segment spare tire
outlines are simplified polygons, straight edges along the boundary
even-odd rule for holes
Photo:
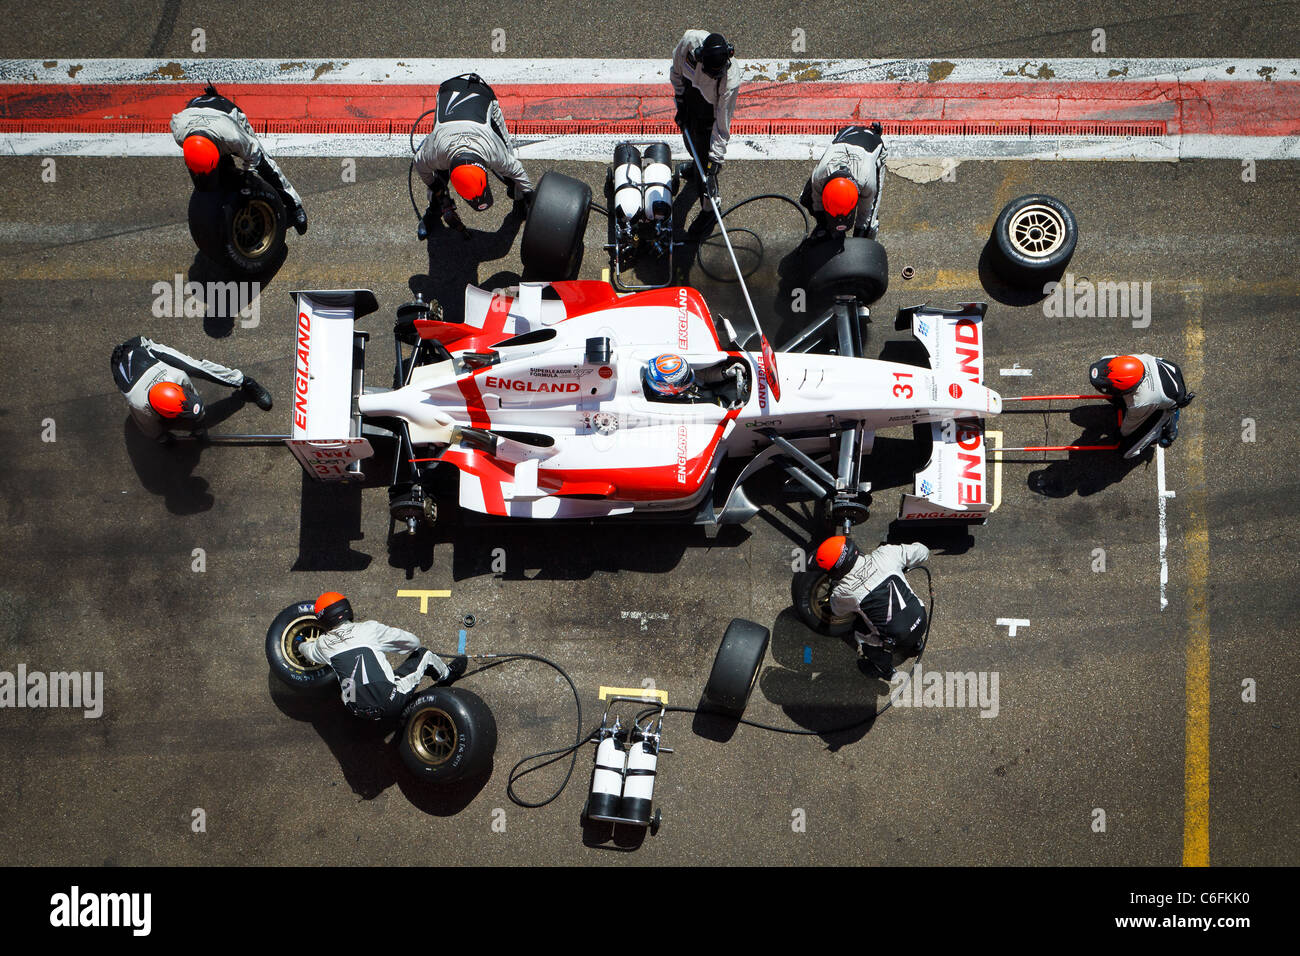
[[[321,632],[320,623],[315,613],[313,600],[298,602],[283,610],[274,620],[267,632],[265,652],[272,671],[282,683],[297,690],[324,693],[336,685],[336,674],[330,666],[312,663],[298,655],[297,648],[303,641],[317,638]]]
[[[805,263],[808,273],[807,285],[810,298],[821,299],[851,294],[867,305],[881,299],[888,287],[888,259],[886,250],[878,241],[861,237],[849,237],[842,240],[831,239],[813,245],[807,250]]]
[[[493,716],[483,700],[470,691],[452,687],[431,687],[411,700],[402,713],[403,726],[399,739],[399,751],[406,766],[426,782],[448,783],[477,776],[491,768],[497,738],[497,730]]]
[[[814,567],[795,574],[791,586],[793,607],[800,620],[818,633],[828,635],[843,635],[854,628],[854,616],[838,617],[831,613],[829,603],[831,580],[829,574],[820,568]]]
[[[556,281],[576,278],[581,264],[583,249],[583,240],[589,218],[592,193],[590,187],[575,179],[553,171],[544,174],[539,184],[523,230],[520,252],[522,262],[529,279]]]
[[[738,719],[742,717],[755,684],[770,640],[768,629],[748,620],[736,618],[729,624],[715,658],[701,701],[703,709]]]
[[[990,264],[1003,279],[1015,285],[1036,286],[1060,279],[1076,247],[1078,235],[1076,219],[1070,209],[1060,200],[1048,195],[1034,194],[1017,198],[1006,205],[997,218],[989,242]]]

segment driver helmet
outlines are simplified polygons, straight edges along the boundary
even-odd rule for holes
[[[453,160],[449,178],[454,189],[471,207],[478,211],[485,211],[490,208],[493,202],[484,162],[481,158],[472,152],[461,151]]]
[[[185,137],[182,147],[184,157],[187,168],[194,174],[198,176],[204,176],[213,172],[218,166],[220,159],[220,152],[218,147],[211,139],[204,135],[195,133]]]
[[[815,562],[818,567],[825,571],[834,579],[840,578],[849,572],[862,553],[850,537],[840,535],[828,538],[820,544],[815,554]]]
[[[1090,380],[1098,390],[1109,393],[1123,395],[1133,391],[1140,384],[1146,373],[1144,363],[1134,355],[1121,355],[1098,361],[1090,367]]]
[[[852,224],[855,216],[859,199],[859,189],[847,170],[837,170],[823,187],[821,198],[823,207],[835,231],[842,232],[847,231]]]
[[[690,365],[679,355],[672,353],[663,353],[651,359],[646,370],[646,380],[652,390],[663,396],[678,396],[689,390],[694,382],[694,376]]]
[[[697,61],[705,74],[714,79],[718,79],[725,74],[730,65],[731,58],[734,52],[734,47],[721,33],[710,33],[699,48],[696,55]]]
[[[192,386],[185,387],[175,382],[163,381],[155,384],[148,391],[147,396],[149,405],[157,414],[166,419],[192,421],[196,422],[201,419],[204,413],[203,403]]]
[[[339,592],[324,592],[317,599],[314,606],[314,610],[323,627],[327,630],[331,630],[344,621],[353,621],[353,615],[349,600]]]

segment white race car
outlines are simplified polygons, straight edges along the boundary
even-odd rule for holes
[[[741,485],[758,470],[773,463],[827,502],[832,519],[846,529],[866,516],[869,487],[857,477],[877,431],[931,422],[933,454],[900,506],[899,519],[911,521],[984,521],[989,509],[982,419],[1001,411],[1001,397],[983,384],[983,303],[946,311],[925,306],[900,311],[895,327],[908,328],[929,354],[930,368],[860,358],[864,305],[845,295],[780,353],[756,332],[746,349],[724,318],[721,336],[700,293],[685,286],[621,295],[599,280],[524,283],[499,293],[467,287],[464,323],[438,322],[420,301],[399,308],[395,336],[399,388],[377,390],[364,384],[366,333],[355,330],[355,320],[377,308],[373,294],[363,290],[297,292],[295,388],[291,448],[309,474],[322,480],[356,479],[377,435],[397,442],[390,497],[393,517],[414,529],[435,511],[427,489],[433,468],[458,470],[460,507],[488,515],[536,519],[584,519],[659,515],[720,524],[742,522],[757,512]],[[667,398],[650,387],[646,372],[652,360],[668,352],[688,364],[694,384],[682,394]],[[720,465],[729,457],[744,461],[727,488],[714,488]]]

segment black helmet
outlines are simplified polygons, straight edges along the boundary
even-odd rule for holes
[[[721,33],[710,33],[699,48],[696,55],[699,63],[706,74],[714,78],[722,76],[730,65],[730,60],[734,52],[734,47]]]
[[[353,613],[349,602],[345,596],[337,592],[326,592],[321,594],[315,602],[314,609],[317,617],[326,630],[331,630],[341,622],[353,620]]]

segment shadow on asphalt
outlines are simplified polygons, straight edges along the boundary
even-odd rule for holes
[[[312,479],[304,472],[301,477],[299,550],[291,571],[363,571],[372,561],[371,556],[352,548],[352,542],[363,538],[362,521],[362,488],[353,482],[323,482]]]
[[[1137,467],[1150,462],[1154,454],[1153,447],[1149,447],[1133,459],[1124,460],[1117,451],[1071,451],[1067,458],[1053,461],[1045,467],[1031,471],[1026,478],[1027,487],[1035,493],[1050,498],[1064,498],[1076,494],[1082,497],[1093,495],[1122,480]],[[1083,429],[1078,435],[1066,441],[1052,441],[1051,444],[1074,444],[1085,445],[1114,443],[1119,440],[1115,408],[1111,404],[1081,406],[1072,410],[1068,418],[1072,424]],[[1037,459],[1003,458],[1004,464],[1028,461],[1042,463]]]
[[[172,444],[165,446],[142,434],[129,414],[123,424],[123,437],[128,456],[143,488],[154,495],[161,496],[168,511],[177,515],[189,515],[211,510],[215,500],[209,489],[207,480],[192,473],[208,446],[198,441],[179,436]],[[235,394],[227,396],[208,406],[204,424],[208,429],[217,426],[243,407],[245,401]]]
[[[363,800],[372,800],[395,784],[411,804],[423,812],[435,816],[451,816],[459,812],[473,800],[490,779],[491,769],[475,778],[435,787],[420,780],[406,768],[396,747],[394,722],[362,720],[348,713],[338,700],[336,687],[327,694],[303,694],[284,687],[273,675],[267,674],[270,698],[281,713],[293,720],[310,723],[334,755],[350,789]]]
[[[258,295],[263,295],[288,258],[287,246],[263,273],[253,279],[231,269],[229,265],[211,260],[204,253],[197,251],[187,273],[187,281],[205,284],[211,282],[223,283],[255,281],[258,285]],[[237,309],[227,314],[204,315],[203,326],[205,333],[211,338],[223,338],[229,336],[233,330],[237,316]]]
[[[465,286],[472,285],[490,289],[518,282],[518,277],[502,273],[480,281],[479,268],[480,263],[498,260],[509,254],[524,221],[523,216],[512,207],[494,232],[468,228],[468,241],[460,232],[442,224],[435,216],[429,216],[429,235],[427,240],[428,274],[413,276],[410,281],[411,291],[421,293],[426,301],[437,301],[442,305],[444,322],[464,322]],[[469,218],[476,218],[477,214],[463,210]]]

